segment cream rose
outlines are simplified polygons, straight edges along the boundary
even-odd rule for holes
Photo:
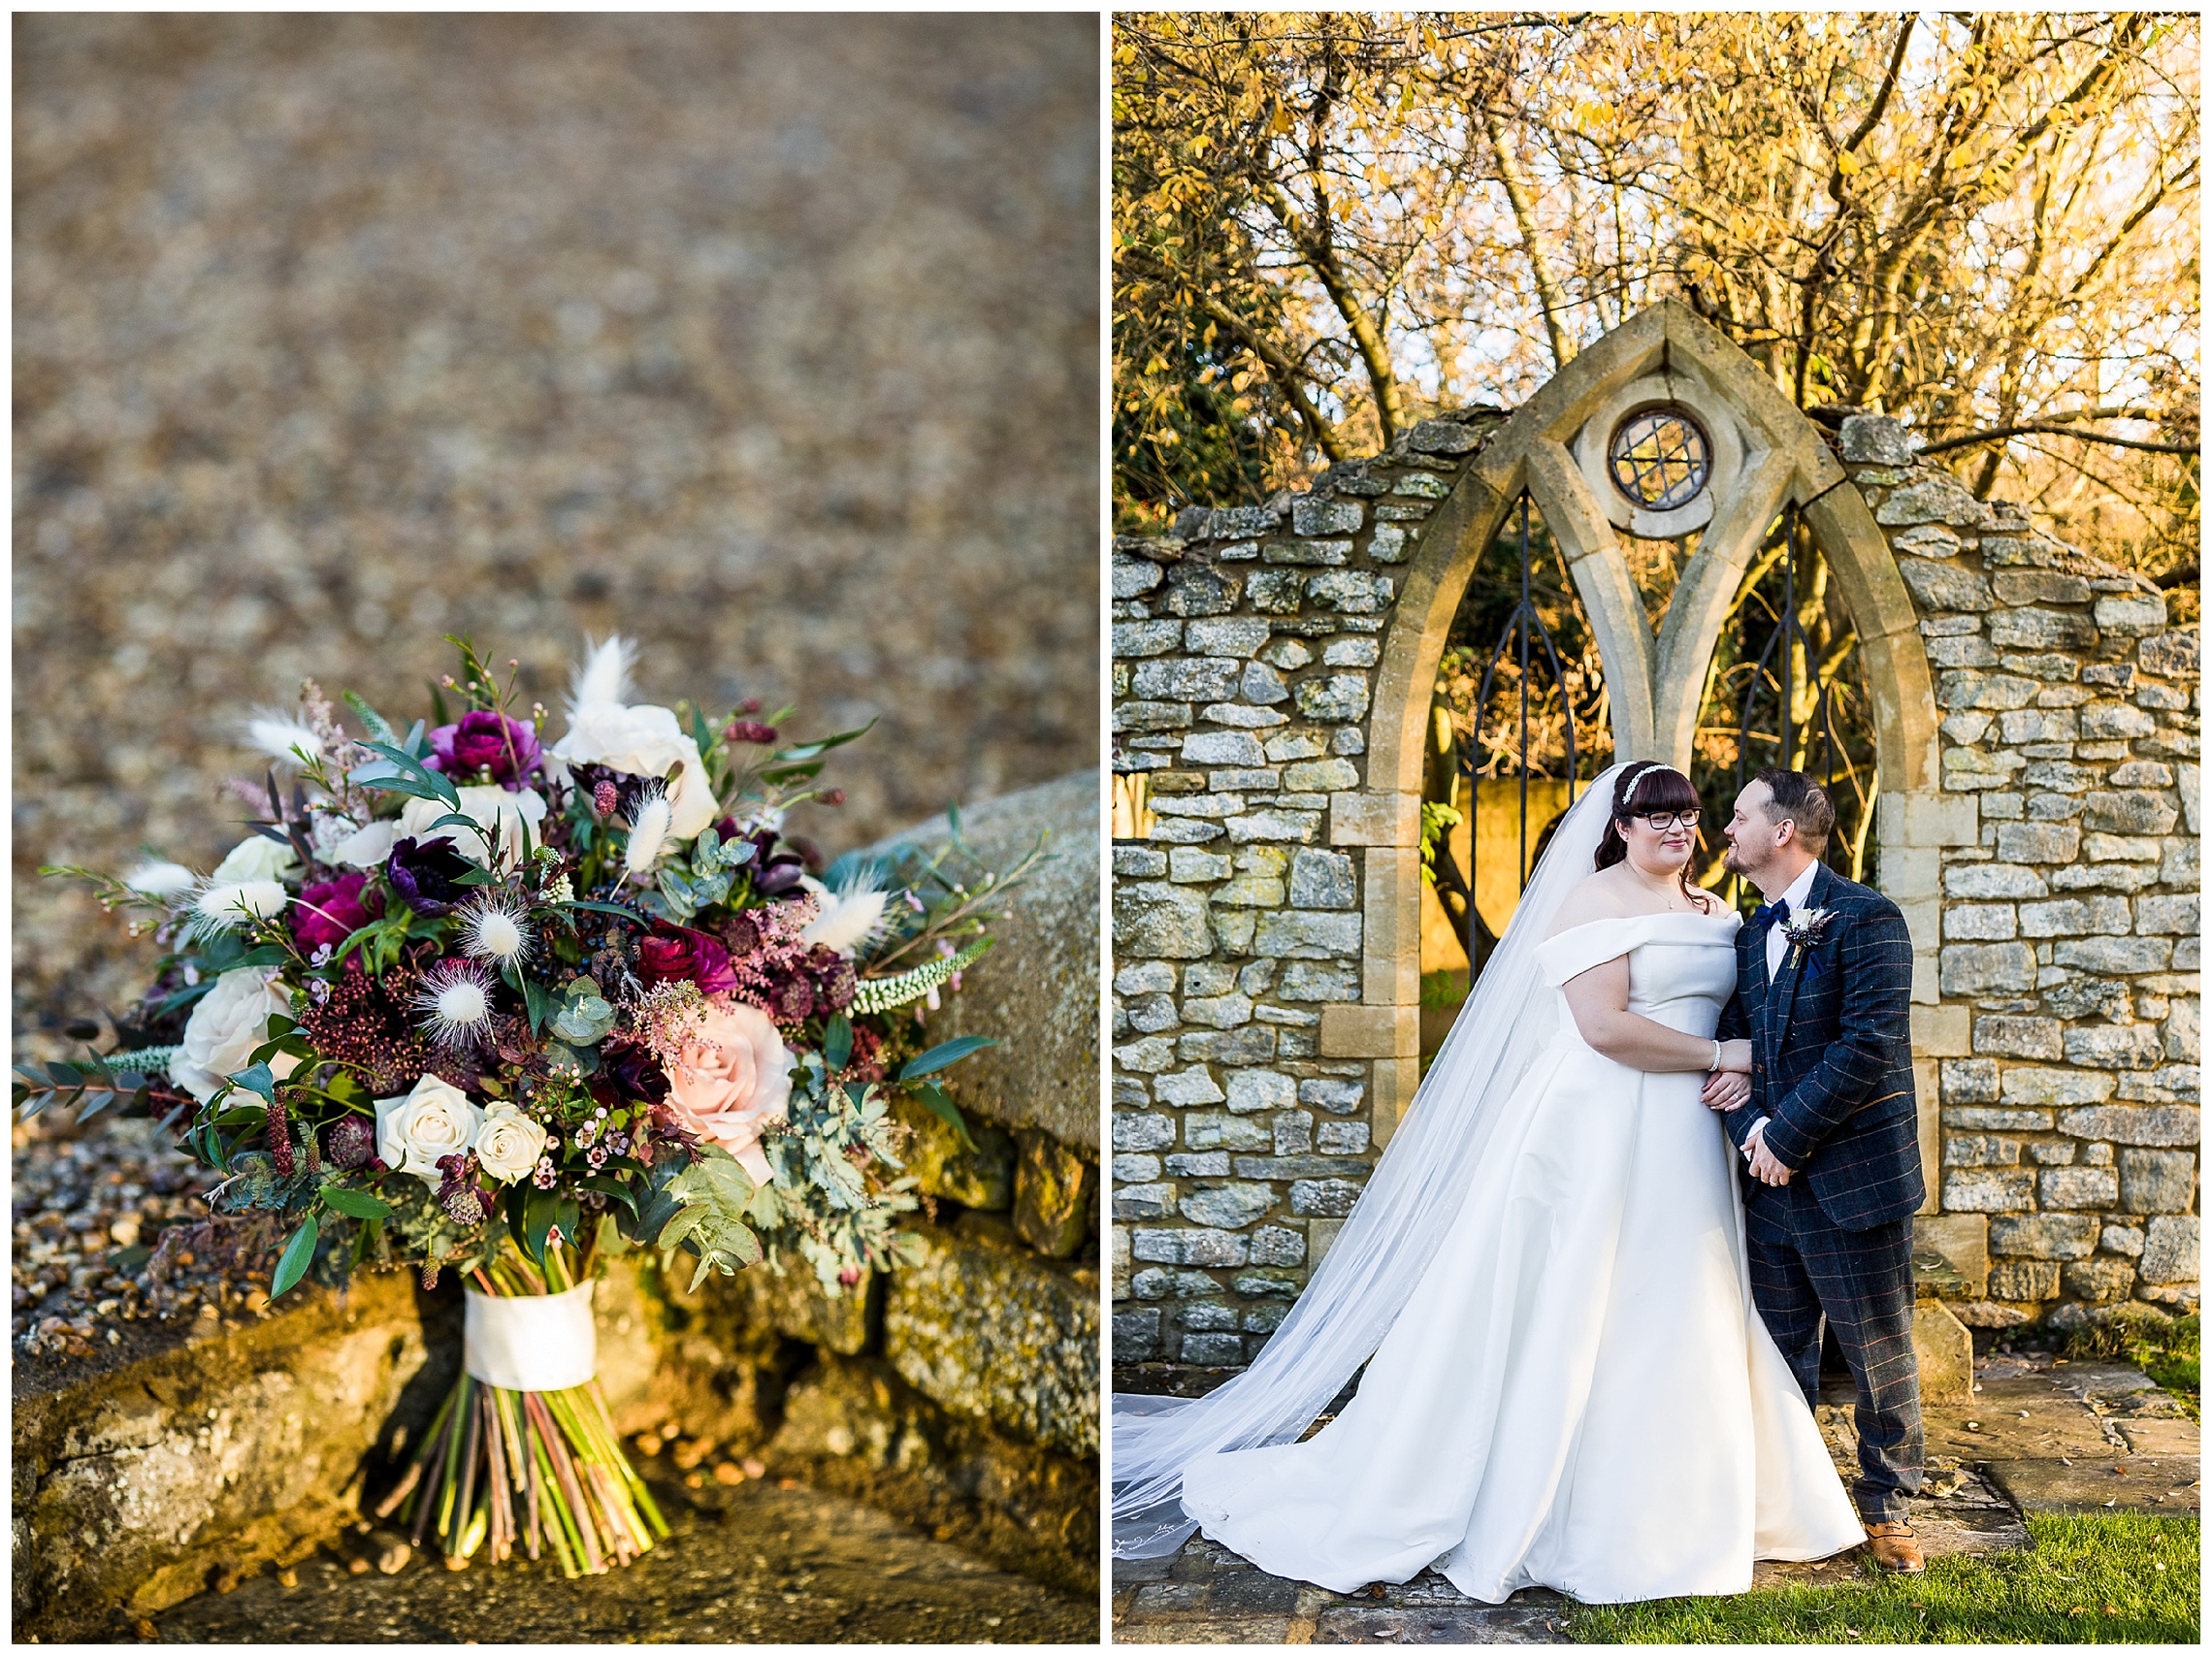
[[[407,1094],[374,1100],[377,1134],[377,1155],[390,1169],[412,1174],[434,1187],[444,1182],[437,1160],[472,1149],[484,1122],[484,1112],[457,1088],[439,1077],[424,1074]]]
[[[708,1012],[667,1073],[670,1086],[668,1104],[684,1127],[731,1153],[758,1183],[767,1183],[772,1173],[759,1143],[765,1123],[785,1119],[789,1099],[791,1056],[771,1021],[756,1007],[740,1002],[710,1001]]]
[[[549,752],[567,764],[600,764],[626,774],[665,778],[671,765],[682,766],[668,796],[671,810],[670,831],[678,840],[692,840],[714,820],[716,805],[696,739],[682,733],[672,710],[648,704],[626,707],[616,703],[597,703],[577,708],[567,733]]]
[[[439,800],[411,799],[398,821],[396,834],[420,839],[426,836],[449,838],[460,854],[479,862],[486,861],[488,843],[496,838],[500,859],[509,866],[522,855],[523,825],[529,825],[533,837],[543,843],[537,831],[548,810],[544,798],[533,790],[508,791],[495,784],[459,787],[460,813],[480,827],[475,834],[450,824],[436,829],[431,825],[450,813]]]
[[[347,818],[333,815],[316,817],[314,841],[319,860],[336,865],[366,868],[381,865],[387,858],[396,835],[396,824],[389,820],[376,820],[357,828]]]
[[[523,1114],[509,1101],[496,1101],[483,1110],[483,1121],[472,1146],[485,1174],[500,1183],[511,1183],[532,1173],[544,1152],[548,1137],[543,1127]]]
[[[290,1013],[290,997],[259,970],[245,969],[222,973],[211,990],[196,1003],[182,1035],[179,1056],[171,1066],[171,1078],[203,1103],[212,1097],[230,1075],[245,1067],[249,1054],[269,1040],[266,1030],[270,1016]],[[297,1067],[298,1059],[279,1053],[269,1061],[272,1075],[283,1080]]]
[[[241,842],[218,863],[211,878],[217,883],[244,883],[278,880],[299,870],[299,858],[291,844],[255,835]]]

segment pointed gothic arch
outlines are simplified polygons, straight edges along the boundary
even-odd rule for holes
[[[1556,538],[1599,643],[1610,699],[1615,756],[1687,765],[1707,670],[1731,603],[1776,512],[1795,503],[1830,566],[1858,637],[1872,707],[1879,787],[1895,810],[1936,790],[1937,733],[1933,681],[1910,597],[1873,516],[1816,427],[1741,350],[1682,304],[1669,299],[1641,312],[1577,356],[1490,436],[1426,523],[1384,628],[1367,739],[1367,808],[1331,824],[1334,843],[1367,845],[1363,903],[1366,925],[1361,1006],[1336,1008],[1334,1041],[1324,1014],[1323,1048],[1377,1058],[1378,1137],[1411,1099],[1418,1079],[1419,809],[1432,686],[1454,616],[1477,564],[1525,487]],[[1699,522],[1643,518],[1591,486],[1614,421],[1637,405],[1662,399],[1685,406],[1715,433],[1712,473]],[[1613,528],[1620,518],[1646,535],[1704,531],[1654,635]],[[1933,938],[1915,940],[1928,964],[1914,998],[1934,1000]]]

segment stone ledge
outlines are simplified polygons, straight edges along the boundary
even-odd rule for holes
[[[242,1571],[309,1554],[351,1521],[374,1453],[426,1425],[458,1370],[459,1306],[420,1295],[406,1272],[359,1276],[342,1302],[327,1289],[309,1289],[297,1306],[232,1331],[171,1324],[144,1334],[128,1358],[18,1362],[14,1381],[13,1453],[15,1634],[51,1640],[113,1638],[118,1607],[142,1616],[200,1593],[212,1567]]]
[[[914,1231],[926,1249],[923,1263],[897,1272],[891,1284],[884,1312],[884,1350],[902,1379],[947,1410],[1061,1452],[1087,1457],[1098,1451],[1099,1324],[1097,1273],[1056,1266],[991,1233],[989,1221],[971,1214],[959,1231]]]
[[[1088,769],[962,810],[962,836],[993,867],[1017,861],[1047,828],[1055,860],[1045,863],[1008,896],[994,950],[967,973],[962,991],[929,1019],[933,1040],[979,1032],[1001,1042],[969,1057],[954,1073],[962,1105],[1011,1127],[1037,1126],[1096,1155],[1098,1145],[1098,771]],[[906,843],[933,851],[950,837],[941,816],[877,843],[870,856]]]
[[[599,1292],[600,1379],[618,1431],[639,1431],[678,1414],[695,1431],[811,1464],[861,1456],[848,1471],[822,1479],[960,1539],[987,1556],[1068,1587],[1093,1577],[1098,1393],[1096,1274],[1042,1261],[1013,1241],[931,1230],[927,1263],[831,1300],[795,1271],[780,1278],[764,1267],[688,1291],[635,1250],[610,1258]],[[304,1557],[337,1538],[385,1483],[407,1440],[428,1424],[459,1370],[460,1294],[453,1281],[426,1295],[404,1270],[359,1274],[345,1296],[309,1286],[274,1313],[234,1328],[204,1322],[131,1325],[127,1344],[87,1358],[18,1362],[14,1380],[15,1626],[18,1639],[114,1638],[118,1614],[145,1617],[202,1592],[215,1570],[236,1575]],[[807,1424],[813,1394],[856,1398],[848,1368],[913,1369],[924,1390],[835,1441]],[[887,1431],[911,1445],[895,1466],[870,1461],[868,1445]],[[860,1354],[888,1343],[892,1361]]]

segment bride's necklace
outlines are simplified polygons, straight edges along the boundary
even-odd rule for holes
[[[1680,887],[1677,880],[1672,873],[1662,882],[1654,881],[1630,860],[1625,863],[1635,881],[1651,895],[1660,899],[1666,905],[1662,912],[1681,914],[1703,914],[1694,905],[1678,904]]]

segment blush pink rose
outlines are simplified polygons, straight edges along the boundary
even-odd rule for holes
[[[791,1056],[767,1015],[748,1004],[716,999],[674,1063],[665,1068],[670,1086],[667,1104],[684,1128],[719,1146],[736,1158],[759,1184],[770,1181],[770,1167],[759,1144],[764,1124],[787,1116]]]

